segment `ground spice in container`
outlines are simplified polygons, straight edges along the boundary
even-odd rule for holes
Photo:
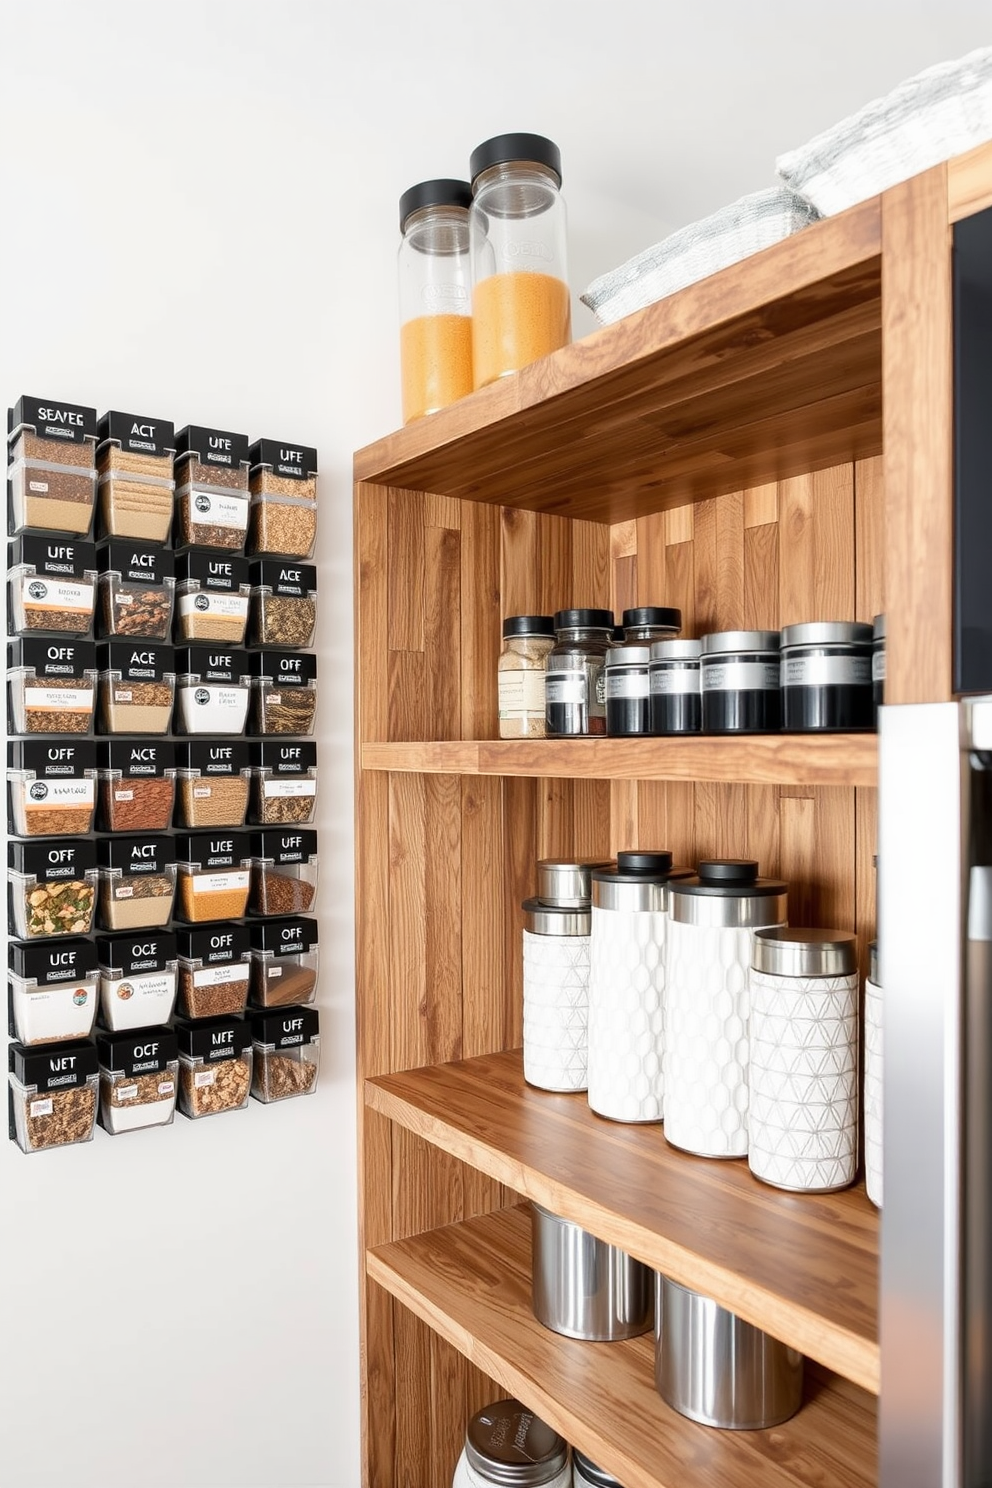
[[[249,610],[249,567],[244,558],[190,549],[177,555],[176,635],[178,640],[220,642],[229,646],[239,646],[243,643]]]
[[[177,483],[175,541],[177,546],[195,546],[243,552],[248,523],[248,442],[246,436],[202,426],[187,426],[177,435],[176,479]]]
[[[90,530],[96,487],[94,452],[97,437],[96,410],[78,405],[22,397],[8,413],[8,488],[10,500],[9,525],[14,533],[30,527],[82,535]]]
[[[240,918],[245,914],[250,880],[250,857],[248,836],[243,833],[204,833],[181,833],[176,840],[179,881],[179,912],[182,918],[193,923]]]
[[[178,745],[179,782],[177,819],[180,825],[193,828],[242,826],[244,822],[248,800],[250,763],[248,743],[242,740],[223,741],[198,739]]]
[[[179,981],[177,1011],[183,1018],[196,1019],[244,1011],[250,977],[250,942],[248,926],[228,924],[178,930],[177,934]]]
[[[97,648],[101,726],[105,733],[139,733],[162,734],[169,732],[175,691],[175,655],[172,647],[145,642],[131,642],[120,639],[103,643]]]
[[[96,1116],[98,1077],[98,1058],[95,1046],[90,1041],[72,1041],[55,1046],[26,1048],[18,1043],[10,1044],[8,1053],[11,1135],[23,1152],[28,1153],[91,1140]]]
[[[112,1135],[138,1129],[172,1124],[174,1116],[178,1079],[178,1037],[172,1030],[144,1028],[138,1033],[101,1033],[96,1040],[100,1078],[99,1124]]]
[[[179,1047],[180,1075],[179,1106],[184,1115],[193,1119],[235,1109],[243,1109],[248,1101],[252,1072],[252,1047],[250,1026],[244,1019],[237,1017],[220,1017],[201,1022],[179,1021],[176,1026]]]
[[[172,525],[174,481],[173,477],[174,427],[171,422],[111,410],[101,418],[98,428],[100,442],[97,451],[100,521],[103,533],[158,543],[166,542]]]
[[[256,1012],[251,1015],[254,1059],[253,1063],[252,1096],[263,1103],[311,1093],[316,1088],[320,1052],[319,1015],[316,1009],[299,1007],[280,1012]]]
[[[136,934],[98,938],[96,948],[99,965],[99,990],[102,1023],[112,1031],[123,1031],[165,1024],[172,1014],[177,988],[177,942],[175,934],[168,931],[144,932]]]
[[[252,784],[251,815],[253,822],[265,825],[302,825],[311,821],[316,801],[317,773],[316,766],[317,746],[315,741],[305,740],[287,741],[272,739],[251,741],[250,750]]]
[[[112,540],[99,548],[100,631],[103,636],[168,641],[171,633],[175,580],[173,554],[163,549],[116,540]]]
[[[252,731],[263,735],[284,734],[307,735],[313,731],[316,709],[316,657],[312,654],[283,651],[254,653],[250,658],[252,679]]]
[[[297,648],[307,648],[312,642],[316,617],[316,566],[269,558],[252,564],[250,572],[251,592],[250,635],[251,644]]]
[[[256,1005],[269,1008],[309,1003],[314,999],[317,981],[318,959],[318,934],[316,921],[305,918],[290,918],[282,920],[267,920],[250,926],[251,965],[251,1000]]]
[[[279,495],[315,500],[317,496],[317,452],[315,448],[279,440],[261,439],[254,442],[250,449],[250,490],[253,495]]]
[[[61,537],[48,537],[38,534],[23,534],[10,543],[8,557],[8,593],[11,627],[16,633],[45,632],[67,635],[87,635],[92,627],[95,606],[97,565],[94,544]]]
[[[8,840],[8,882],[13,933],[25,939],[86,934],[91,931],[97,884],[97,858],[95,845],[91,840],[65,841],[59,839],[39,842]]]
[[[191,735],[231,735],[244,733],[249,701],[249,663],[247,653],[239,650],[205,646],[178,647],[176,661],[178,677],[176,719],[176,730]]]
[[[100,916],[102,927],[111,930],[164,927],[171,918],[175,892],[175,844],[171,838],[145,834],[132,834],[101,839],[97,846],[100,875]]]
[[[252,885],[249,901],[250,911],[262,915],[284,915],[308,911],[314,904],[318,869],[317,832],[311,829],[290,829],[286,830],[268,830],[251,834]]]
[[[247,554],[280,554],[305,558],[312,554],[316,538],[317,522],[317,502],[282,496],[259,496],[250,498],[250,522],[246,548]]]
[[[7,769],[9,816],[12,831],[21,836],[75,835],[87,833],[92,827],[95,799],[97,749],[93,740],[81,740],[70,742],[36,739],[7,742]]]
[[[175,747],[170,741],[118,738],[99,741],[97,747],[99,782],[100,823],[103,830],[117,832],[164,831],[171,825],[175,795]]]
[[[400,345],[402,384],[402,403],[404,424],[445,407],[473,390],[472,320],[470,315],[438,314],[418,316],[404,322],[400,328]]]
[[[540,273],[519,271],[491,275],[477,283],[473,289],[472,337],[475,388],[479,388],[569,344],[571,337],[569,286],[560,278]]]
[[[8,1027],[10,1035],[25,1045],[47,1044],[88,1037],[92,1029],[98,1002],[97,951],[90,941],[73,939],[36,944],[13,941],[8,942]]]
[[[93,724],[96,690],[96,648],[92,641],[58,641],[25,635],[8,643],[8,728],[10,733],[90,734]]]

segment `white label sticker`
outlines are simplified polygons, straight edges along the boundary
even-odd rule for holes
[[[233,890],[247,889],[249,882],[249,870],[232,870],[227,872],[199,873],[193,877],[193,890],[195,894],[208,893],[217,893]]]
[[[114,889],[113,897],[118,900],[132,898],[134,893],[133,886],[125,885]]]
[[[118,1101],[130,1100],[136,1098],[139,1092],[139,1088],[136,1083],[131,1085],[119,1085],[115,1086],[115,1094]]]
[[[224,593],[213,593],[207,590],[201,590],[191,593],[184,593],[179,597],[177,607],[180,617],[192,614],[211,615],[223,618],[242,619],[247,618],[249,597]]]
[[[43,780],[25,781],[23,788],[24,803],[28,807],[39,807],[92,805],[94,801],[94,782],[90,779],[69,779],[67,780]]]
[[[652,696],[673,695],[692,695],[700,693],[700,670],[698,666],[680,666],[656,670],[652,668],[650,676],[650,691]]]
[[[649,697],[649,675],[646,669],[639,671],[629,671],[606,669],[605,681],[606,700],[641,699]]]
[[[193,525],[210,525],[242,530],[247,530],[249,503],[247,497],[230,496],[204,492],[193,488],[188,495],[190,520]]]
[[[546,695],[548,704],[585,704],[587,700],[587,678],[584,670],[574,670],[546,674]]]
[[[79,615],[89,615],[94,606],[94,587],[92,583],[74,583],[37,575],[23,577],[22,582],[22,602],[26,611],[56,610]]]
[[[215,1083],[216,1071],[213,1069],[199,1070],[194,1072],[194,1088],[199,1088],[211,1086]]]
[[[835,656],[808,656],[782,659],[781,676],[782,686],[789,687],[849,686],[869,686],[871,679],[871,664],[868,657]]]
[[[162,1080],[158,1085],[158,1093],[160,1097],[166,1097],[174,1094],[175,1086],[173,1079]]]
[[[545,714],[546,700],[546,673],[542,670],[514,668],[498,672],[498,697],[499,717],[503,719],[519,719],[535,716],[543,718]]]
[[[316,779],[309,777],[303,778],[279,779],[265,779],[263,783],[262,798],[314,797],[316,793]]]
[[[40,494],[47,493],[49,489],[49,483],[31,479],[28,483],[28,487],[31,492]]]
[[[701,670],[701,688],[703,692],[726,691],[730,692],[747,691],[780,690],[780,664],[776,662],[747,662],[707,663],[704,658]]]
[[[52,1098],[41,1098],[32,1100],[29,1104],[29,1112],[32,1117],[38,1117],[51,1115],[53,1110],[53,1103]]]
[[[115,801],[130,801],[134,799],[134,794],[133,790],[127,789],[115,789],[114,794]]]
[[[248,978],[248,966],[246,962],[234,962],[221,966],[200,968],[193,972],[193,987],[219,986],[236,981],[242,981]]]
[[[886,678],[886,653],[884,648],[875,651],[872,658],[872,678],[873,682],[884,682]]]
[[[133,699],[133,693],[132,689],[113,688],[114,695],[113,700],[117,703],[130,703]]]
[[[93,711],[93,688],[52,689],[43,686],[25,688],[25,709],[33,712],[54,711]]]
[[[193,795],[194,799],[206,799],[211,797],[213,793],[211,786],[201,786],[193,788]]]
[[[283,973],[283,967],[279,965],[269,966],[267,973],[267,978],[270,979],[281,977]]]

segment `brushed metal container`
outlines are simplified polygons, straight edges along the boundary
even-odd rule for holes
[[[704,1296],[657,1275],[655,1377],[657,1390],[668,1405],[691,1420],[716,1428],[738,1430],[766,1429],[786,1421],[801,1408],[803,1387],[803,1356]]]
[[[532,1202],[532,1240],[533,1262],[532,1303],[535,1318],[552,1331],[580,1340],[607,1342],[631,1338],[651,1330],[653,1315],[653,1272],[618,1248],[596,1238],[575,1223],[562,1219]]]

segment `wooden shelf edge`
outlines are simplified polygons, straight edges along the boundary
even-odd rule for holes
[[[427,773],[582,779],[634,779],[756,784],[878,786],[878,736],[865,734],[770,734],[745,737],[711,736],[682,739],[581,739],[573,740],[365,742],[361,747],[361,766],[364,770]]]
[[[806,1404],[793,1420],[768,1432],[715,1431],[675,1414],[658,1396],[653,1382],[653,1340],[650,1335],[610,1345],[583,1343],[557,1335],[536,1322],[530,1306],[530,1222],[526,1209],[513,1209],[482,1216],[367,1251],[366,1267],[369,1277],[514,1396],[520,1398],[598,1464],[617,1475],[628,1488],[676,1488],[686,1482],[687,1463],[708,1482],[732,1482],[739,1488],[777,1488],[843,1481],[848,1488],[867,1488],[875,1483],[875,1405],[871,1397],[845,1382],[808,1370]]]

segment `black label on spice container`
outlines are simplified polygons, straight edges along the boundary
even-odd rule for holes
[[[315,740],[305,740],[282,742],[267,739],[250,742],[251,765],[256,768],[268,768],[274,775],[287,776],[298,776],[308,774],[317,765],[317,745]]]
[[[99,421],[98,429],[101,445],[105,442],[113,442],[129,453],[154,457],[160,457],[173,453],[175,449],[175,430],[173,422],[110,410]]]
[[[288,686],[310,686],[317,678],[317,660],[314,654],[280,650],[261,653],[252,653],[250,659],[252,676],[263,678],[270,685],[279,687]]]
[[[319,1033],[319,1014],[316,1008],[303,1006],[289,1008],[278,1011],[269,1010],[254,1012],[251,1016],[252,1035],[255,1043],[280,1048],[288,1048],[310,1043]]]
[[[38,677],[74,677],[96,669],[96,644],[91,641],[69,642],[51,641],[38,637],[20,637],[8,642],[8,667],[15,668],[22,666],[33,669]]]
[[[202,464],[234,469],[249,463],[249,442],[247,436],[220,429],[190,425],[180,430],[176,438],[176,447],[179,458],[189,453]]]
[[[279,865],[308,862],[317,853],[317,832],[312,829],[281,830],[275,829],[251,834],[251,852],[253,857],[263,859]]]
[[[293,916],[282,919],[267,919],[250,927],[251,944],[253,949],[270,952],[276,955],[297,955],[311,950],[318,945],[317,922],[309,918]]]
[[[177,751],[177,763],[179,768],[198,772],[202,775],[217,776],[230,776],[240,774],[249,767],[250,759],[248,741],[239,739],[223,742],[207,739],[179,743]]]
[[[98,551],[99,572],[117,573],[126,583],[145,583],[158,586],[166,579],[174,576],[175,566],[172,552],[153,545],[146,545],[115,539],[101,545]]]
[[[177,937],[173,932],[148,930],[143,933],[109,937],[98,937],[96,944],[100,968],[116,975],[131,976],[143,973],[162,971],[171,962],[175,962],[177,957]]]
[[[73,743],[66,743],[45,739],[8,741],[7,756],[7,768],[33,772],[40,780],[76,779],[96,769],[97,751],[96,740],[83,740]],[[40,795],[35,799],[45,799]]]
[[[8,866],[17,871],[44,881],[74,881],[97,867],[97,847],[95,841],[85,838],[73,841],[59,839],[46,841],[12,840],[8,842]]]
[[[251,588],[268,588],[278,597],[307,598],[317,590],[317,571],[315,565],[296,563],[291,560],[266,558],[252,564],[250,571]]]
[[[63,537],[48,537],[38,534],[22,534],[9,545],[9,566],[12,568],[23,564],[35,569],[37,574],[57,578],[79,578],[97,571],[96,549],[93,543],[86,541],[75,542]]]
[[[96,946],[88,940],[69,939],[40,945],[10,941],[8,947],[8,964],[10,970],[24,981],[37,981],[39,985],[52,985],[82,979],[97,969],[98,959]]]
[[[99,671],[119,673],[123,681],[161,681],[166,675],[175,675],[175,652],[171,646],[118,640],[105,643],[100,646],[97,652]]]
[[[85,406],[29,397],[24,395],[8,411],[8,441],[15,439],[25,427],[33,430],[37,437],[68,443],[81,444],[88,440],[95,441],[98,433],[96,409]]]
[[[251,446],[250,461],[252,468],[265,467],[270,469],[276,477],[301,480],[310,480],[317,474],[317,452],[315,448],[280,440],[260,439]]]
[[[211,1018],[197,1021],[177,1020],[176,1027],[180,1053],[212,1063],[240,1057],[250,1047],[252,1042],[250,1025],[244,1018],[233,1016]]]
[[[224,965],[237,961],[241,961],[247,956],[251,942],[248,927],[234,924],[220,926],[210,926],[191,929],[181,928],[177,933],[177,947],[179,958],[190,963],[200,963],[204,966]]]
[[[97,760],[100,769],[120,770],[124,776],[152,777],[161,776],[175,766],[175,744],[171,741],[148,741],[144,739],[115,738],[97,741]]]
[[[238,649],[204,645],[178,648],[176,652],[177,673],[182,677],[194,677],[205,683],[224,683],[238,686],[249,674],[249,664],[247,652]]]
[[[223,593],[230,592],[237,593],[249,586],[249,564],[247,559],[237,556],[223,557],[208,551],[189,549],[177,554],[176,563],[177,584],[188,582],[198,582],[201,587]]]
[[[150,874],[157,875],[176,862],[176,851],[173,839],[156,834],[136,835],[117,835],[100,839],[97,847],[101,867],[120,870],[126,875]]]
[[[130,1076],[159,1072],[178,1059],[178,1038],[173,1030],[162,1026],[134,1031],[98,1034],[96,1040],[99,1063],[105,1070]]]
[[[98,1057],[95,1044],[88,1040],[70,1040],[55,1046],[27,1048],[17,1042],[9,1045],[8,1068],[24,1086],[45,1091],[79,1086],[98,1072]]]

